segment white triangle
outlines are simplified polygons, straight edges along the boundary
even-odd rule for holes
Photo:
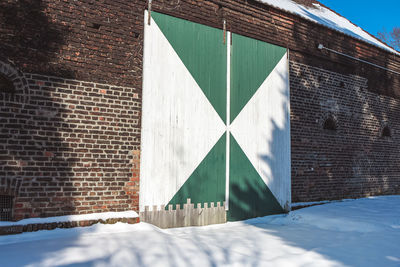
[[[232,123],[230,128],[233,135],[242,149],[261,177],[284,209],[291,202],[290,183],[291,183],[290,174],[291,169],[290,164],[291,160],[290,153],[290,127],[289,104],[289,89],[288,66],[287,54],[285,54],[277,65]]]
[[[153,19],[151,25],[147,25],[147,14],[145,14],[145,28],[144,53],[142,123],[140,181],[140,211],[147,205],[166,205],[210,151],[226,130],[226,126],[213,107]]]

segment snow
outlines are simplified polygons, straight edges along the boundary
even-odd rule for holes
[[[294,211],[286,215],[269,216],[245,221],[202,227],[192,227],[163,230],[145,223],[131,225],[120,223],[113,225],[97,224],[91,227],[42,231],[11,236],[0,236],[0,250],[1,266],[164,266],[400,266],[400,196],[384,196],[341,202],[335,202]]]
[[[79,215],[74,215],[62,216],[42,218],[33,218],[25,219],[15,222],[7,222],[9,221],[0,222],[0,227],[5,226],[23,225],[34,224],[52,223],[57,222],[81,221],[96,220],[104,220],[118,218],[136,218],[140,216],[134,211],[126,211],[122,212],[113,212],[95,213]]]
[[[305,207],[309,206],[325,204],[330,203],[337,202],[352,201],[355,199],[344,199],[340,200],[327,200],[323,201],[307,202],[300,202],[292,203],[291,206],[292,208],[301,207]]]
[[[382,42],[348,20],[327,8],[324,7],[318,4],[313,4],[313,7],[307,7],[299,4],[291,0],[257,0],[264,3],[278,8],[295,14],[312,21],[323,25],[351,36],[356,38],[370,43],[394,53],[399,54],[395,50]]]

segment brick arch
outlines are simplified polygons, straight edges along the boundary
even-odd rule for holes
[[[325,129],[332,130],[336,131],[338,127],[338,118],[336,114],[334,113],[327,113],[326,115],[325,113],[320,121],[321,124],[321,128]],[[332,124],[334,125],[329,125]]]
[[[19,176],[15,177],[0,177],[0,197],[2,202],[1,207],[2,208],[0,216],[1,220],[13,220],[14,218],[15,204],[18,197],[23,178]],[[8,212],[4,212],[4,208],[9,209],[11,210]],[[6,200],[4,199],[10,199],[6,202],[3,202]]]
[[[1,177],[0,180],[0,195],[6,195],[16,197],[18,196],[19,191],[22,181],[22,177],[11,177],[13,178],[7,177]]]
[[[390,122],[384,121],[382,121],[380,126],[379,129],[379,137],[384,138],[390,138],[392,137],[394,132],[393,133],[393,128]]]
[[[24,109],[25,105],[29,100],[29,93],[27,80],[23,72],[22,72],[10,61],[1,57],[0,58],[0,74],[9,80],[13,85],[15,90],[12,92],[0,92],[0,109],[5,108],[6,112],[18,112],[18,110]],[[20,194],[20,190],[23,179],[23,177],[18,173],[9,172],[4,169],[1,170],[7,174],[0,176],[0,196],[12,197],[12,206],[11,217],[14,213],[15,203]],[[3,159],[2,164],[9,166],[16,166],[15,172],[20,172],[22,167],[23,162],[17,152],[11,151],[7,149],[7,153],[2,155]],[[19,132],[13,133],[6,133],[10,136],[6,139],[0,141],[8,143],[9,140],[19,140]],[[13,107],[13,111],[7,111],[9,107]],[[2,124],[0,130],[7,127]]]
[[[13,84],[15,88],[15,93],[0,93],[2,96],[0,100],[6,102],[14,102],[23,103],[27,102],[29,95],[28,84],[26,79],[24,73],[19,70],[12,62],[6,59],[0,58],[0,73],[9,79]]]

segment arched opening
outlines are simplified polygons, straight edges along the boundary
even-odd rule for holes
[[[391,130],[389,126],[385,126],[382,130],[381,136],[385,138],[385,137],[388,138],[392,137],[392,135]]]
[[[323,128],[323,129],[327,130],[336,131],[337,129],[337,123],[335,119],[331,116],[330,116],[324,121]]]
[[[5,195],[4,195],[0,195],[0,221],[11,221],[12,219],[13,198],[13,196]]]

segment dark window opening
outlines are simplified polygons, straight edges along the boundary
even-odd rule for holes
[[[87,26],[88,24],[88,27],[98,30],[99,30],[102,25],[99,23],[92,22],[88,22]]]
[[[382,137],[390,137],[392,136],[391,131],[389,127],[390,126],[385,126],[382,131]]]
[[[334,118],[330,117],[326,119],[323,125],[323,129],[335,131],[337,130],[337,124]]]
[[[12,219],[12,212],[13,202],[13,198],[12,196],[0,195],[0,221],[11,221]]]
[[[1,74],[0,75],[0,93],[13,93],[15,92],[15,88],[13,82],[5,76]]]

